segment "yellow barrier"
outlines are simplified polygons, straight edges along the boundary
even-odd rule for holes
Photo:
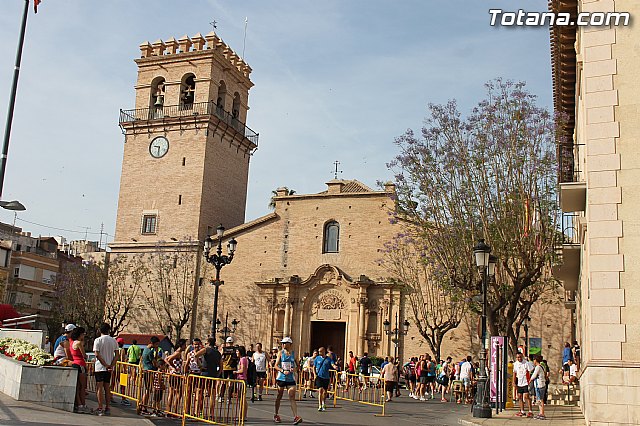
[[[144,409],[150,409],[156,412],[160,412],[177,417],[182,417],[184,404],[186,376],[173,374],[159,371],[146,370],[142,370],[140,374],[140,379],[138,412]]]
[[[297,386],[298,400],[301,400],[301,396],[303,392],[309,391],[314,392],[318,391],[315,382],[315,375],[308,371],[309,372],[304,372],[300,375],[301,379],[298,381]],[[334,408],[337,407],[336,398],[335,399],[336,390],[340,383],[337,377],[340,373],[335,370],[330,370],[329,387],[327,391],[327,400],[333,400],[333,404]]]
[[[246,386],[245,381],[229,379],[221,379],[208,377],[189,375],[186,381],[186,395],[184,403],[182,426],[186,424],[187,419],[197,420],[212,424],[225,425],[243,425],[247,414]]]
[[[139,365],[121,362],[117,362],[112,374],[111,390],[112,394],[131,400],[137,403],[140,401],[140,387],[141,370]]]
[[[386,397],[385,394],[385,382],[382,377],[374,376],[366,376],[342,372],[335,375],[334,394],[334,406],[338,399],[374,406],[382,407],[382,413],[375,416],[385,416]]]

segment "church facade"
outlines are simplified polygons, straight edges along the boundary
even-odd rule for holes
[[[258,145],[258,134],[246,126],[251,68],[214,33],[141,44],[134,109],[120,111],[120,124],[125,140],[115,239],[110,245],[112,255],[151,253],[159,247],[165,250],[190,247],[194,258],[192,311],[186,331],[189,336],[207,338],[212,327],[214,288],[210,283],[215,273],[203,258],[203,242],[221,223],[226,229],[222,245],[234,237],[239,244],[232,263],[222,268],[217,319],[240,320],[234,334],[239,344],[263,343],[265,347],[277,347],[283,336],[292,336],[297,354],[330,344],[345,359],[349,350],[357,354],[413,356],[432,351],[418,332],[402,287],[382,264],[384,246],[402,229],[389,220],[394,207],[392,183],[375,190],[356,180],[330,180],[321,193],[292,195],[284,188],[277,190],[272,213],[245,223],[245,213],[249,162]],[[543,337],[543,345],[553,369],[570,329],[566,311],[558,305],[539,304],[531,313],[530,337]],[[442,348],[442,355],[464,356],[479,353],[478,317],[469,313],[458,328],[448,333]],[[144,299],[139,301],[140,311],[127,332],[151,331]],[[392,330],[409,320],[408,334],[396,336],[385,333],[383,323],[388,320]]]

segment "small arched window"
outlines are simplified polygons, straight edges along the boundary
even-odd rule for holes
[[[224,112],[227,91],[225,82],[222,79],[219,83],[216,104],[216,111],[218,115],[222,117]]]
[[[323,253],[335,253],[339,252],[339,226],[338,222],[334,221],[330,221],[325,224],[324,230],[323,247]]]
[[[153,80],[151,84],[150,99],[150,103],[149,107],[153,110],[162,110],[164,105],[165,97],[165,79],[162,77],[158,77]]]
[[[192,74],[186,74],[181,81],[181,85],[180,104],[183,109],[192,109],[195,98],[195,76]]]

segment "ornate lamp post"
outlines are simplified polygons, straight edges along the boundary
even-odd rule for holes
[[[487,397],[488,387],[487,365],[486,364],[487,358],[486,343],[487,319],[486,315],[487,311],[487,284],[488,276],[494,276],[497,257],[490,255],[491,247],[484,242],[484,239],[479,239],[477,244],[473,248],[476,264],[482,275],[482,305],[481,328],[481,336],[482,348],[480,352],[480,370],[478,379],[476,399],[473,408],[473,417],[484,418],[492,418],[491,406]]]
[[[224,341],[230,335],[236,332],[239,321],[234,318],[231,323],[231,327],[228,327],[228,311],[225,316],[225,323],[224,327],[220,328],[222,324],[220,319],[216,319],[216,330],[222,334]]]
[[[391,331],[391,323],[387,320],[384,321],[383,324],[384,331],[386,335],[394,335],[391,340],[394,344],[394,359],[397,359],[398,348],[399,338],[400,335],[406,336],[410,325],[409,321],[405,319],[405,320],[402,324],[402,329],[399,329],[398,318],[398,314],[396,311],[395,318],[395,328]]]
[[[211,250],[213,247],[213,240],[210,235],[205,239],[204,246],[204,255],[207,262],[213,265],[216,270],[216,280],[210,282],[215,288],[214,296],[213,317],[211,327],[211,337],[215,340],[217,316],[219,288],[223,283],[220,279],[220,270],[226,265],[231,263],[237,247],[237,241],[232,238],[227,244],[228,255],[222,255],[222,240],[225,229],[221,224],[216,230],[218,242],[216,252],[211,254]]]

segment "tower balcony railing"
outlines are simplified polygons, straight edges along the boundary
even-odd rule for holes
[[[144,121],[148,121],[190,118],[201,115],[214,115],[219,119],[234,129],[247,139],[257,147],[258,143],[259,134],[248,127],[235,116],[216,104],[213,100],[208,102],[190,103],[186,103],[178,105],[172,105],[156,106],[144,108],[127,110],[120,110],[120,115],[119,122],[121,126],[128,123],[136,123]]]

